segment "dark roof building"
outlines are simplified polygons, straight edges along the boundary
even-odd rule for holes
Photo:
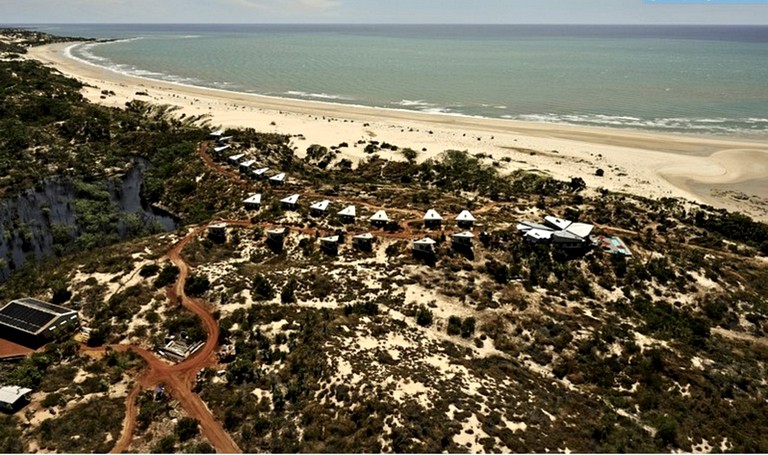
[[[64,333],[70,333],[80,324],[77,311],[31,298],[23,298],[9,302],[0,309],[0,336],[13,342],[32,347],[39,347],[57,338]]]

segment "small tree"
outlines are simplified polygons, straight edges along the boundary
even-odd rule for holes
[[[199,423],[196,419],[189,417],[185,417],[180,419],[177,423],[175,431],[179,441],[183,442],[193,438],[199,433]]]
[[[298,286],[297,280],[292,276],[288,281],[283,288],[281,292],[281,303],[294,303],[296,300],[295,295],[295,291]]]
[[[275,297],[275,292],[274,288],[268,279],[261,275],[257,275],[253,277],[253,292],[252,292],[254,299],[262,301],[266,300],[270,300]]]
[[[187,280],[184,287],[185,292],[189,295],[198,297],[203,295],[210,287],[210,282],[207,277],[194,275],[190,275]]]
[[[416,312],[416,320],[417,324],[423,327],[427,327],[432,325],[433,321],[433,315],[432,311],[427,308],[423,305],[420,305]]]

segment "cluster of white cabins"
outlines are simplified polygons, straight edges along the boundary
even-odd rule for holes
[[[566,220],[552,216],[546,216],[543,224],[529,221],[522,221],[516,227],[527,241],[534,243],[547,242],[564,249],[573,250],[581,250],[594,246],[598,246],[615,254],[631,256],[630,252],[622,240],[616,237],[592,236],[594,225]],[[286,172],[277,172],[269,177],[270,167],[257,167],[257,160],[248,158],[245,153],[236,153],[226,157],[227,163],[238,168],[240,173],[256,180],[267,180],[271,185],[279,186],[286,182]],[[465,230],[451,235],[452,246],[462,248],[471,248],[474,234],[470,231],[477,220],[467,209],[457,215],[455,220],[458,227]],[[436,241],[428,236],[411,242],[413,251],[419,253],[434,254]],[[216,139],[218,146],[214,148],[214,158],[224,161],[224,153],[232,148],[226,143],[231,137],[224,137],[220,130],[211,135]],[[353,247],[369,251],[375,238],[371,232],[352,236]],[[423,217],[425,227],[432,229],[441,227],[443,218],[435,209],[428,209]],[[325,251],[335,254],[341,241],[341,236],[333,235],[319,238],[320,245]],[[320,217],[327,215],[330,210],[331,200],[321,200],[310,205],[310,215]],[[350,205],[336,213],[344,224],[355,224],[357,217],[356,205]],[[267,230],[267,241],[281,246],[289,230],[284,227]],[[373,227],[384,228],[391,220],[385,210],[379,210],[368,219]],[[259,211],[262,204],[262,195],[258,193],[251,195],[243,201],[244,208],[249,211]],[[226,224],[209,225],[209,237],[216,240],[226,240]],[[301,194],[294,194],[280,200],[283,210],[297,210]]]

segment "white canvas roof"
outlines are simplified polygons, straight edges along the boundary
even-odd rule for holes
[[[296,204],[300,196],[299,194],[295,194],[288,197],[281,199],[280,201],[287,204]]]
[[[354,239],[365,240],[369,240],[374,238],[373,234],[369,233],[363,233],[365,234],[356,235],[352,238]]]
[[[422,239],[413,241],[414,245],[435,245],[436,241],[428,237]]]
[[[351,205],[338,212],[338,215],[355,217],[356,215],[356,207],[353,205]]]
[[[475,217],[467,210],[463,210],[456,218],[456,221],[472,221],[472,222],[476,221]]]
[[[282,227],[284,228],[278,228],[265,231],[270,235],[284,235],[286,231],[286,228]]]
[[[236,154],[229,157],[229,160],[234,161],[238,161],[246,155],[243,154]]]
[[[242,167],[249,167],[256,163],[256,160],[248,160],[239,164]]]
[[[457,233],[453,234],[452,237],[461,238],[466,238],[470,239],[475,237],[474,234],[468,231],[464,231],[466,232]]]
[[[324,237],[320,238],[320,241],[326,243],[338,243],[339,241],[339,236],[337,235],[332,236]]]
[[[268,167],[264,167],[254,170],[253,173],[255,175],[261,175],[267,172],[269,169]]]
[[[327,200],[322,200],[322,201],[315,203],[310,206],[311,209],[316,210],[322,211],[326,211],[331,201]]]
[[[11,404],[15,403],[21,398],[28,393],[32,392],[32,389],[25,388],[17,386],[4,386],[0,388],[0,402]]]
[[[249,197],[242,202],[247,203],[261,204],[261,194],[254,194]]]
[[[433,209],[429,209],[425,214],[423,219],[426,221],[441,220],[442,220],[442,218],[440,214]]]
[[[553,226],[558,229],[564,230],[573,223],[570,221],[566,220],[552,216],[545,216],[545,220],[549,225]]]
[[[385,222],[389,221],[389,218],[385,210],[379,210],[381,211],[377,211],[374,215],[370,217],[370,221],[385,221]]]
[[[275,181],[282,181],[285,179],[286,175],[285,173],[280,173],[270,178],[270,180]]]
[[[587,238],[591,233],[594,227],[593,225],[584,223],[572,223],[569,227],[564,230],[579,237],[583,239]]]
[[[550,240],[555,231],[550,230],[532,229],[526,232],[525,236],[530,237],[537,240]]]
[[[224,229],[228,226],[227,225],[223,223],[218,223],[220,224],[214,224],[209,226],[209,228],[218,229]]]
[[[564,241],[568,242],[577,241],[583,241],[583,238],[570,232],[566,230],[561,231],[557,231],[552,234],[553,239],[556,241]]]
[[[223,145],[225,146],[216,147],[214,148],[214,152],[218,153],[221,152],[230,148],[230,145]]]
[[[224,131],[222,130],[218,130],[211,133],[210,136],[219,137],[223,135]]]
[[[222,136],[224,137],[219,137],[218,140],[220,142],[227,141],[233,138],[233,136]]]
[[[538,223],[527,221],[523,221],[517,225],[517,230],[525,232],[534,229],[545,231],[554,231],[554,229],[544,225]]]

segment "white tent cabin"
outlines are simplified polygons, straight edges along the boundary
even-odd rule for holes
[[[261,193],[257,194],[254,194],[250,196],[243,201],[245,209],[251,211],[256,211],[260,209],[261,203]]]
[[[425,214],[423,218],[424,223],[426,227],[431,228],[440,226],[442,222],[442,216],[437,212],[433,209],[429,209]]]
[[[418,240],[413,240],[413,251],[415,252],[430,253],[434,253],[434,246],[437,242],[432,239],[428,237]]]
[[[281,185],[285,182],[286,174],[284,173],[280,173],[276,175],[269,178],[269,182],[274,185]]]
[[[267,241],[282,245],[282,244],[287,233],[287,228],[283,227],[281,228],[272,229],[266,231],[267,237]]]
[[[339,242],[340,238],[337,234],[332,236],[322,237],[319,239],[321,247],[323,250],[329,253],[336,254],[338,251]]]
[[[354,223],[356,219],[356,207],[353,205],[351,205],[338,212],[339,217],[340,217],[343,223]]]
[[[283,208],[287,210],[294,210],[297,208],[298,204],[297,204],[300,197],[300,195],[298,194],[294,194],[292,195],[287,197],[280,200],[281,203]]]
[[[219,146],[214,148],[213,151],[213,155],[218,159],[220,159],[224,151],[228,150],[231,147],[228,143],[227,145]]]
[[[310,214],[314,216],[323,216],[327,214],[328,209],[331,202],[330,200],[323,200],[310,205]]]
[[[240,163],[239,167],[239,171],[244,174],[248,173],[252,165],[253,166],[256,162],[256,160],[251,159]]]
[[[472,239],[476,236],[468,231],[463,232],[452,234],[452,245],[457,246],[472,247]]]
[[[531,229],[526,231],[524,235],[524,239],[532,243],[538,243],[544,241],[550,241],[555,231],[551,230],[537,229]]]
[[[228,157],[228,160],[230,164],[234,165],[238,165],[241,159],[245,157],[245,154],[240,153],[238,154],[232,155]]]
[[[218,224],[213,224],[208,227],[208,238],[214,241],[221,242],[226,242],[226,229],[227,225],[222,223]]]
[[[458,226],[462,228],[468,229],[473,227],[473,226],[476,221],[476,219],[468,210],[464,210],[456,217],[456,221]]]
[[[373,215],[368,219],[372,225],[382,228],[386,226],[386,225],[390,220],[385,210],[379,210]]]
[[[266,172],[270,170],[267,166],[262,168],[256,169],[252,171],[252,177],[258,180],[262,179],[266,176]]]
[[[359,249],[369,251],[372,249],[373,240],[375,238],[373,234],[369,233],[366,233],[353,236],[352,239],[353,246]]]
[[[210,133],[210,137],[216,139],[218,139],[222,137],[224,133],[224,131],[222,130],[218,130]]]
[[[556,230],[564,230],[568,228],[572,223],[571,221],[552,216],[545,216],[545,224],[551,227]]]

